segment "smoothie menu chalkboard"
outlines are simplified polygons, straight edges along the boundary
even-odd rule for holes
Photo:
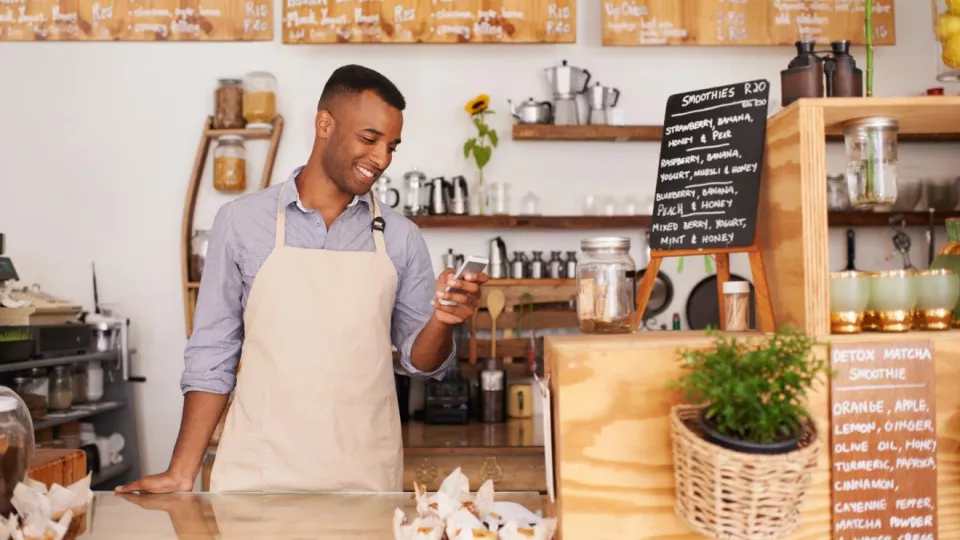
[[[754,240],[766,126],[769,83],[765,79],[672,95],[667,103],[656,185],[650,248],[656,250],[676,250],[745,247],[751,245]]]

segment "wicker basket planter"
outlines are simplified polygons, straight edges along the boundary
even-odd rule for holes
[[[704,441],[700,417],[702,406],[678,405],[671,410],[671,431],[673,444],[677,515],[696,531],[713,538],[742,540],[783,539],[797,529],[803,500],[811,482],[812,471],[816,466],[820,442],[815,426],[807,423],[798,449],[787,453],[767,455],[735,452]]]

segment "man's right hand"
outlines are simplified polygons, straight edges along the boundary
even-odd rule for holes
[[[212,435],[228,401],[228,395],[196,391],[189,391],[185,397],[180,430],[169,468],[163,473],[147,476],[114,490],[118,493],[129,493],[135,491],[144,491],[152,493],[188,492],[193,490],[195,479],[200,469],[201,461]]]
[[[147,476],[141,479],[115,489],[115,493],[130,493],[136,491],[143,491],[151,493],[159,493],[188,492],[193,490],[194,485],[194,481],[186,478],[177,477],[169,472]]]

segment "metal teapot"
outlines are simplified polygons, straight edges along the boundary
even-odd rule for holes
[[[553,104],[547,101],[538,102],[531,97],[516,107],[509,98],[507,101],[510,106],[510,114],[522,124],[548,124],[553,122]]]

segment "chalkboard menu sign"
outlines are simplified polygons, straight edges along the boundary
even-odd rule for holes
[[[743,247],[753,245],[766,129],[769,83],[764,79],[674,95],[667,102],[657,181],[651,233],[651,250],[665,250]]]
[[[935,414],[935,367],[932,341],[850,343],[831,346],[832,367],[836,372],[831,391],[831,421],[833,528],[833,539],[878,538],[932,540],[937,539],[937,440]]]

